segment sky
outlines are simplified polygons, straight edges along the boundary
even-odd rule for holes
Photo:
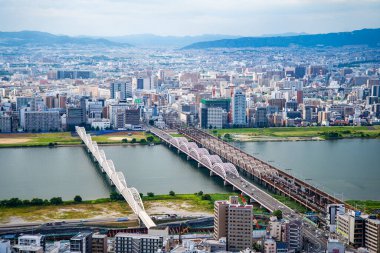
[[[322,33],[346,31],[350,31],[365,28],[380,28],[380,0],[0,0],[0,31],[18,31],[25,30],[42,31],[57,34],[73,35],[118,36],[134,34],[143,34],[172,35],[180,36],[187,35],[214,34],[249,36],[256,36],[264,34],[278,34],[290,32]]]

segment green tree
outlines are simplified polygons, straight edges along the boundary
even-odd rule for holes
[[[203,195],[203,191],[199,191],[197,194],[198,196],[202,196]]]
[[[74,198],[74,202],[78,203],[82,202],[82,197],[80,195],[76,195]]]
[[[63,203],[63,201],[61,197],[54,197],[50,199],[50,203],[54,205],[59,205]]]
[[[139,193],[141,199],[142,197],[143,199],[143,193]]]
[[[224,138],[226,139],[230,139],[231,137],[231,135],[227,133],[228,134],[224,134]]]
[[[126,139],[122,139],[122,143],[128,143],[128,139],[124,138]]]
[[[208,194],[206,194],[202,196],[202,200],[211,200],[211,196]]]
[[[154,197],[154,193],[152,192],[148,192],[147,195],[149,197]]]
[[[136,143],[137,142],[135,138],[134,137],[131,141],[131,143]]]
[[[147,139],[148,142],[153,142],[154,141],[154,137],[152,136],[148,136]]]
[[[7,206],[12,207],[17,207],[22,205],[22,201],[20,199],[16,198],[11,198],[11,199],[7,201]]]
[[[280,220],[281,218],[282,220],[282,211],[280,210],[277,210],[273,211],[272,215],[278,217],[276,218]]]
[[[170,196],[175,196],[175,192],[171,190],[169,193]]]
[[[34,205],[39,206],[44,204],[44,201],[42,199],[38,198],[34,198],[31,200],[31,204]]]
[[[30,200],[23,200],[22,202],[24,203],[21,203],[25,206],[30,206],[31,203]]]
[[[124,197],[120,194],[114,191],[112,193],[111,191],[110,198],[112,200],[122,200],[123,198]]]
[[[146,139],[142,139],[141,138],[140,143],[144,143],[142,144],[146,143]]]

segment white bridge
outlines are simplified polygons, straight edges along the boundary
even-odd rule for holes
[[[100,149],[95,141],[93,141],[90,135],[86,133],[86,130],[82,127],[76,126],[76,131],[83,142],[86,146],[89,153],[93,155],[94,161],[98,163],[100,168],[103,173],[105,173],[110,181],[111,185],[114,185],[118,191],[124,198],[132,209],[135,214],[137,214],[140,219],[145,225],[148,228],[155,227],[156,225],[145,211],[143,203],[139,193],[136,188],[127,186],[127,183],[123,173],[116,170],[112,160],[107,160],[104,150]]]
[[[293,212],[294,211],[273,197],[239,175],[238,171],[234,164],[228,162],[224,162],[219,155],[209,153],[208,149],[199,147],[195,142],[191,142],[184,137],[173,137],[160,129],[151,127],[150,131],[161,139],[171,147],[175,147],[179,153],[181,152],[187,155],[187,159],[193,159],[198,163],[198,167],[204,166],[210,170],[210,176],[217,175],[223,179],[225,185],[232,185],[234,189],[237,189],[244,193],[251,198],[255,200],[267,209],[273,211],[278,209],[282,211],[284,214]],[[263,172],[261,168],[256,168],[259,172]]]

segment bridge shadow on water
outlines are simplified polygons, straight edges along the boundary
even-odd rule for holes
[[[101,171],[101,169],[98,163],[94,161],[94,156],[93,158],[92,154],[88,153],[85,147],[80,149],[82,150],[82,151],[85,155],[85,156],[92,165],[96,168],[96,172],[100,175],[103,183],[109,191],[110,195],[112,193],[110,192],[116,191],[116,190],[115,186],[111,186],[110,181],[107,177],[106,173]]]

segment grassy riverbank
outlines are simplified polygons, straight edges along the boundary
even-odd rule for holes
[[[74,136],[69,132],[57,132],[55,133],[22,133],[0,134],[0,147],[38,147],[58,145],[62,146],[69,145],[80,145],[81,141],[78,136]],[[147,141],[148,139],[153,138],[153,143],[158,143],[161,141],[156,137],[149,133],[141,132],[131,132],[123,131],[100,135],[93,135],[93,140],[100,144],[123,144],[135,142],[135,143],[139,143],[143,140]]]
[[[380,201],[370,200],[347,200],[346,202],[354,207],[358,208],[357,209],[369,214],[373,213],[375,211],[379,212],[380,210]]]
[[[224,137],[227,133],[226,139],[231,141],[235,140],[242,141],[261,141],[292,140],[308,140],[319,139],[323,140],[330,139],[355,138],[380,138],[380,126],[362,127],[343,126],[329,127],[322,127],[287,127],[265,128],[240,128],[222,129],[210,130],[210,132],[216,136]]]
[[[34,222],[38,221],[43,222],[62,220],[82,219],[124,217],[132,214],[132,210],[124,200],[115,201],[108,198],[103,199],[83,201],[79,203],[72,201],[65,201],[61,204],[55,205],[48,203],[36,206],[30,205],[24,205],[16,207],[0,207],[0,223],[13,223]],[[175,196],[165,195],[157,195],[152,197],[144,196],[142,198],[146,211],[151,215],[174,213],[181,215],[211,215],[213,211],[213,203],[217,200],[226,200],[231,195],[237,195],[233,193],[217,194],[209,194],[210,199],[204,199],[205,194],[200,195],[190,194],[176,194]]]

